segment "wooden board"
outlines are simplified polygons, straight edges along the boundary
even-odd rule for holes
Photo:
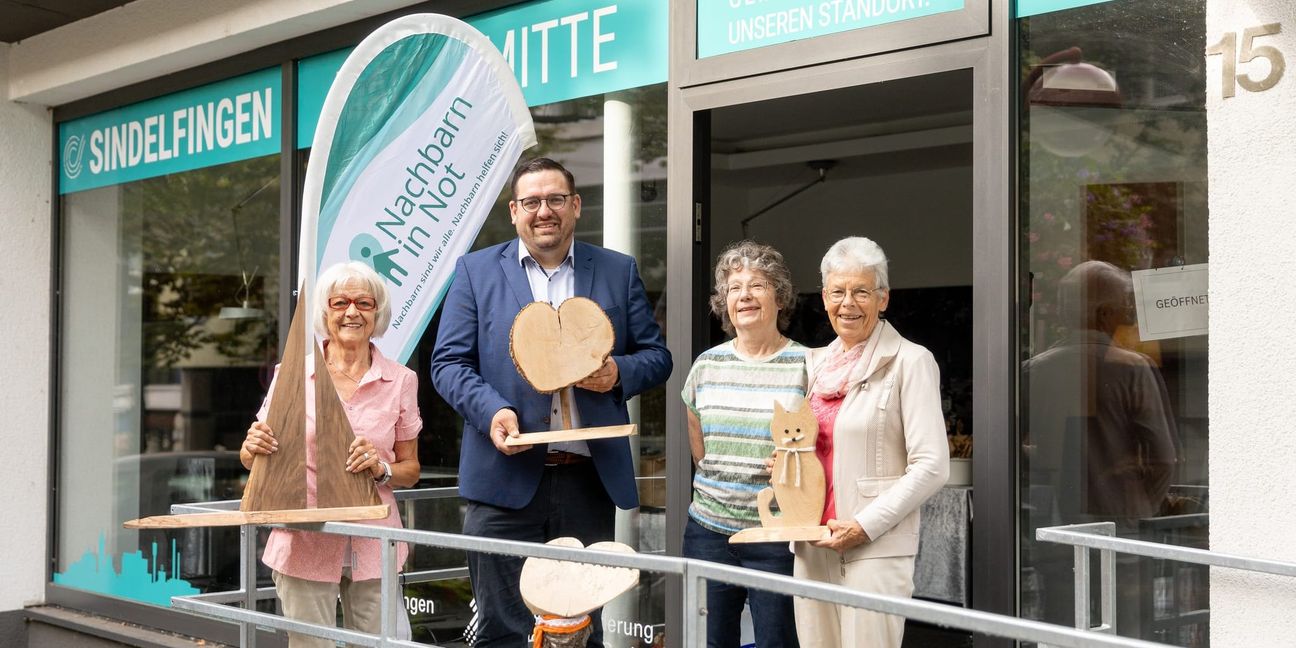
[[[270,455],[254,454],[250,476],[245,487],[240,507],[240,511],[258,511],[304,509],[307,505],[305,419],[304,327],[307,316],[304,312],[306,299],[299,299],[293,315],[266,422],[274,433],[279,445],[278,451]]]
[[[232,511],[147,517],[126,522],[123,526],[131,529],[180,528],[282,523],[315,523],[333,521],[356,521],[385,519],[390,513],[388,504],[375,506],[259,511]]]
[[[317,368],[315,380],[316,403],[315,434],[316,456],[316,505],[322,508],[365,506],[376,505],[382,503],[375,483],[370,472],[352,473],[346,471],[346,461],[350,453],[350,444],[354,441],[355,436],[320,349],[315,347],[315,363]]]
[[[542,443],[551,443],[631,436],[637,434],[637,425],[633,424],[541,432],[523,433],[518,437],[506,437],[505,442],[506,446],[532,445]]]
[[[526,559],[520,575],[519,589],[524,602],[536,615],[549,614],[567,618],[580,616],[603,606],[638,583],[640,570],[530,557]],[[622,543],[605,541],[589,545],[590,549],[634,554],[634,549]],[[581,541],[572,537],[563,537],[548,541],[550,545],[583,548]]]
[[[739,544],[744,543],[772,542],[807,541],[827,540],[832,536],[828,526],[812,526],[810,527],[778,527],[770,528],[764,527],[750,528],[739,532],[730,537],[729,543]]]
[[[557,310],[545,302],[534,302],[524,307],[517,315],[510,330],[510,354],[520,375],[540,393],[552,393],[583,380],[601,367],[613,349],[615,334],[611,323],[600,306],[592,300],[582,297],[573,297],[564,301]]]

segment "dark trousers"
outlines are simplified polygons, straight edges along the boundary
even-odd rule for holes
[[[711,648],[737,648],[740,644],[740,619],[745,601],[750,604],[756,647],[762,648],[798,647],[792,597],[708,580],[706,605],[707,645]],[[794,555],[789,551],[788,542],[730,544],[728,535],[706,529],[690,517],[685,530],[683,553],[685,557],[791,576],[793,572]]]
[[[613,540],[615,529],[615,507],[602,485],[592,461],[580,464],[546,467],[536,495],[528,505],[520,509],[510,509],[468,500],[464,523],[464,534],[473,536],[543,543],[558,537],[575,537],[587,546],[595,542]],[[470,645],[478,647],[503,646],[509,648],[519,648],[530,645],[527,641],[535,625],[535,617],[522,600],[519,590],[519,581],[524,559],[520,557],[469,552],[467,558],[476,606],[476,615],[469,631]],[[599,612],[591,613],[593,630],[588,646],[602,648],[602,632]]]

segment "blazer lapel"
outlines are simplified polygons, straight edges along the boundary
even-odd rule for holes
[[[534,301],[529,283],[524,269],[518,259],[518,246],[521,242],[516,238],[503,248],[499,261],[502,271],[507,283],[517,299],[519,308]]]
[[[594,270],[594,262],[593,255],[586,244],[573,241],[573,258],[575,275],[574,276],[574,296],[591,298]]]

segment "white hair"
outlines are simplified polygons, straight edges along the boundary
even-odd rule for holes
[[[854,273],[873,272],[877,289],[889,290],[888,271],[888,260],[882,248],[872,240],[864,237],[846,237],[834,243],[825,254],[820,265],[821,281],[826,284],[828,275],[835,273]]]
[[[358,283],[375,298],[377,305],[373,312],[375,326],[372,336],[376,338],[381,337],[387,329],[391,319],[390,298],[384,281],[369,265],[360,262],[352,261],[333,265],[320,274],[316,281],[315,292],[317,315],[314,324],[315,331],[323,338],[330,337],[327,325],[329,314],[328,300],[339,287],[351,283]]]

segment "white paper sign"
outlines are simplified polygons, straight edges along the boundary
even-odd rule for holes
[[[1208,263],[1133,271],[1132,275],[1140,340],[1155,340],[1206,334],[1208,327]]]

